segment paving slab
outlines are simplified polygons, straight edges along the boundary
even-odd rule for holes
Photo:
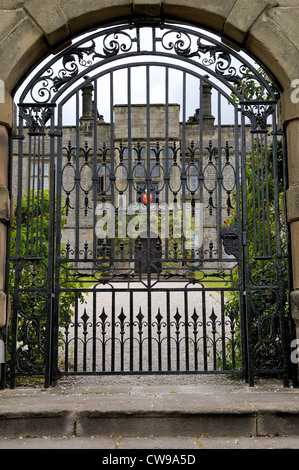
[[[181,451],[190,450],[196,451],[203,450],[215,449],[224,450],[241,450],[245,449],[252,450],[259,449],[268,450],[299,449],[299,441],[298,437],[254,437],[248,438],[244,437],[232,438],[225,437],[221,438],[217,437],[186,437],[182,436],[172,437],[163,436],[157,437],[150,436],[144,437],[137,436],[132,438],[124,437],[92,437],[88,438],[70,437],[52,438],[44,435],[42,438],[28,438],[0,439],[0,450],[26,449],[37,450],[57,449],[64,450],[74,449],[81,450],[112,450],[114,455],[123,450],[151,450],[152,452],[156,450],[177,450]]]
[[[50,438],[72,437],[81,438],[102,437],[143,438],[149,436],[154,438],[167,437],[219,437],[224,438],[275,436],[299,438],[299,390],[291,387],[284,388],[280,380],[270,379],[257,380],[255,387],[250,387],[243,381],[220,377],[206,378],[189,376],[181,377],[137,377],[116,377],[70,378],[62,379],[57,387],[45,389],[41,386],[24,386],[0,391],[0,438],[39,437],[46,436]]]

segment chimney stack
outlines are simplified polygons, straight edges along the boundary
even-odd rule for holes
[[[80,127],[86,136],[91,135],[93,127],[93,92],[94,88],[92,83],[88,83],[82,87],[82,115],[80,118]],[[89,79],[86,75],[85,80]]]
[[[82,94],[83,114],[80,119],[92,119],[93,117],[93,103],[92,105],[93,98],[93,90],[94,88],[92,83],[87,83],[82,89]],[[89,77],[84,77],[87,78]]]
[[[201,105],[202,106],[203,116],[203,128],[204,132],[208,132],[213,134],[214,130],[214,122],[215,118],[212,114],[212,86],[204,80],[203,85],[203,97]],[[205,74],[204,78],[209,78],[209,76]]]

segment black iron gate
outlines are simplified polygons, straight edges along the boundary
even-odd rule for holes
[[[12,156],[12,196],[16,202],[15,221],[11,228],[11,282],[13,313],[11,332],[10,364],[11,384],[20,375],[44,375],[47,387],[64,374],[221,373],[243,374],[251,385],[256,373],[280,374],[288,383],[289,323],[287,307],[288,284],[287,231],[283,216],[285,184],[285,157],[283,135],[277,124],[277,101],[279,94],[256,64],[198,29],[171,25],[130,24],[97,31],[61,52],[42,66],[24,89],[18,103],[19,114],[17,144]]]

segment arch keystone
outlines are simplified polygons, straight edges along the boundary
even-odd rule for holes
[[[160,16],[161,14],[161,8],[162,0],[133,0],[133,13],[139,15],[139,14],[151,16]]]
[[[215,30],[222,31],[226,20],[236,0],[226,0],[225,2],[221,0],[163,0],[162,7],[164,16],[176,17],[183,21],[185,20],[195,22],[204,26],[211,27]]]

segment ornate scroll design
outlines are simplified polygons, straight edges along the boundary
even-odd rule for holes
[[[64,54],[57,60],[52,62],[46,70],[34,80],[33,84],[30,89],[31,98],[36,102],[44,103],[49,102],[56,93],[66,84],[74,78],[102,59],[106,59],[117,55],[121,53],[128,53],[132,48],[134,43],[137,42],[137,38],[124,31],[116,32],[109,32],[101,36],[96,40],[86,40],[91,43],[88,45],[78,45],[68,48]]]
[[[87,60],[83,57],[92,55],[91,54],[95,52],[95,43],[93,40],[92,43],[89,47],[75,47],[68,52],[63,58],[62,62],[63,68],[59,70],[58,74],[53,77],[53,83],[56,92],[62,86],[69,81],[75,76],[79,73],[79,64],[85,67],[92,64],[92,60]]]
[[[45,106],[37,106],[21,105],[19,115],[27,122],[28,126],[28,135],[45,135],[45,126],[47,122],[53,114],[53,106],[49,105]]]
[[[235,53],[226,46],[222,44],[205,37],[203,34],[187,30],[182,31],[170,28],[164,32],[162,37],[155,40],[161,42],[163,48],[168,51],[172,51],[177,55],[189,59],[198,58],[205,67],[213,68],[215,73],[225,81],[233,83],[240,94],[247,100],[252,100],[263,99],[266,92],[264,80],[255,69],[248,64],[245,65]]]
[[[142,34],[142,27],[129,25],[122,25],[105,31],[101,30],[80,41],[59,54],[40,70],[26,90],[35,103],[46,103],[51,101],[55,94],[71,81],[88,73],[89,69],[106,60],[126,54],[145,55],[157,55],[160,51],[168,56],[173,54],[189,61],[198,60],[198,64],[203,66],[207,71],[211,71],[223,81],[234,85],[237,93],[247,101],[266,99],[267,94],[274,96],[270,86],[264,78],[251,64],[247,62],[232,49],[214,39],[209,37],[198,31],[172,25],[163,25],[153,26],[153,40],[144,42]]]
[[[251,132],[268,132],[267,126],[267,122],[268,118],[274,111],[273,105],[269,104],[246,104],[244,107],[243,114],[249,118],[251,123]]]

